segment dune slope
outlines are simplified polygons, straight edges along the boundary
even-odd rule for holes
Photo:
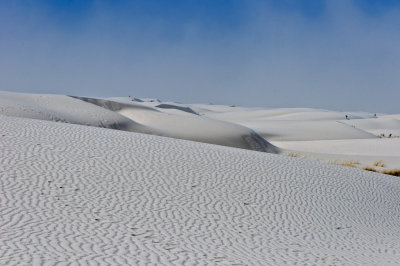
[[[116,98],[115,101],[94,98],[66,96],[61,95],[16,93],[0,91],[0,114],[11,116],[53,121],[109,128],[189,140],[272,153],[280,153],[279,149],[271,144],[252,130],[240,125],[199,116],[187,112],[188,109],[169,109],[172,105],[160,105],[165,108],[155,108],[141,104],[133,99]],[[186,115],[173,114],[160,112],[159,110],[173,110]],[[152,101],[158,105],[160,101]]]
[[[16,93],[0,91],[0,114],[16,117],[30,118],[44,120],[53,121],[108,128],[145,133],[151,132],[151,130],[145,126],[135,122],[115,112],[88,103],[74,98],[62,95],[40,94]]]
[[[389,265],[398,263],[400,254],[400,179],[390,176],[265,153],[101,128],[10,117],[0,115],[0,195],[1,209],[0,232],[0,265],[53,265],[57,263],[108,264],[225,264],[278,265],[284,264],[351,265]]]
[[[146,106],[140,103],[130,102],[120,102],[101,99],[82,97],[74,97],[81,100],[107,109],[115,112],[135,122],[152,129],[150,134],[175,138],[195,141],[220,145],[246,149],[274,153],[280,153],[279,149],[271,144],[251,129],[245,127],[237,124],[232,123],[199,116],[194,114],[189,114],[188,112],[178,111],[187,114],[183,115],[168,113],[163,113],[152,107]]]

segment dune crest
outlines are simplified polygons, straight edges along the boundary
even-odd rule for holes
[[[54,95],[28,94],[5,92],[0,92],[0,114],[11,116],[53,121],[108,128],[169,137],[202,142],[245,149],[274,153],[280,153],[279,149],[250,129],[236,124],[195,115],[189,117],[177,114],[165,113],[158,110],[172,105],[162,105],[159,109],[141,104],[141,102],[136,100],[114,101],[103,99],[85,97]],[[155,104],[160,105],[160,100],[149,100]],[[187,109],[181,108],[180,112]]]
[[[152,129],[152,134],[162,136],[195,141],[233,147],[273,153],[279,153],[279,149],[269,143],[252,130],[236,124],[204,117],[200,117],[196,115],[190,116],[185,116],[161,112],[154,108],[137,103],[112,101],[108,100],[73,96],[76,98],[102,107],[115,112],[128,118],[133,121],[146,126]]]

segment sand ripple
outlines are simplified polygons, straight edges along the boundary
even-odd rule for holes
[[[400,182],[398,178],[347,168],[263,153],[134,133],[75,125],[0,116],[0,201],[1,205],[0,228],[0,265],[106,265],[183,264],[276,265],[281,264],[322,265],[386,265],[398,263],[400,256]]]

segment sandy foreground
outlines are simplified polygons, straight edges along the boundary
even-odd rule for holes
[[[81,104],[82,116],[76,107],[73,112],[53,102],[52,96],[11,95],[3,92],[0,96],[0,199],[1,206],[0,229],[0,265],[97,265],[187,264],[270,265],[295,264],[308,265],[397,265],[400,259],[400,178],[347,167],[284,156],[288,149],[277,144],[291,143],[287,140],[260,141],[263,132],[245,127],[241,121],[272,121],[276,114],[289,118],[293,110],[262,110],[238,109],[242,117],[236,123],[228,116],[230,107],[201,105],[181,105],[154,107],[160,104],[152,100],[135,103],[142,119],[132,120],[135,113],[133,107],[121,105],[128,99],[112,99],[119,104],[111,106],[100,102],[92,103],[65,96],[58,96],[61,103]],[[336,156],[386,156],[392,159],[399,155],[389,142],[398,143],[398,139],[379,138],[372,133],[352,126],[347,131],[340,122],[340,135],[353,135],[360,130],[359,140],[351,142],[354,148],[342,143],[350,139],[310,141],[322,152],[317,153],[311,148],[303,153],[332,155],[328,146],[338,147]],[[173,138],[159,135],[178,134],[173,126],[157,122],[168,115],[172,121],[182,117],[205,116],[200,123],[212,124],[220,126],[219,136],[212,136],[212,128],[198,132],[197,139],[218,141],[223,140],[225,132],[231,130],[228,145],[239,139],[244,148],[223,146]],[[376,154],[362,142],[371,141],[375,142],[385,141],[384,147]],[[396,127],[396,118],[385,117],[384,125],[388,131]],[[301,150],[304,140],[292,142],[291,150]],[[374,114],[354,113],[360,119],[373,119]],[[315,114],[307,114],[308,122],[317,122]],[[188,135],[189,129],[177,124],[176,128]],[[325,121],[337,118],[324,113]],[[225,122],[219,125],[222,116]]]

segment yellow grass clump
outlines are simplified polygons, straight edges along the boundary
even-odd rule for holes
[[[378,172],[378,170],[372,167],[365,167],[362,169],[373,172]]]
[[[385,170],[381,172],[384,174],[386,174],[395,176],[400,177],[400,169],[393,169],[389,170]]]
[[[364,167],[366,168],[362,168],[365,170],[379,173],[395,176],[400,177],[400,169],[383,170],[377,170],[376,168],[370,167]]]
[[[382,160],[378,160],[380,161],[376,161],[373,165],[377,167],[385,167],[385,165]]]
[[[359,161],[348,160],[350,161],[340,161],[336,160],[332,162],[334,164],[344,166],[356,168],[357,167],[361,164],[360,163]]]

